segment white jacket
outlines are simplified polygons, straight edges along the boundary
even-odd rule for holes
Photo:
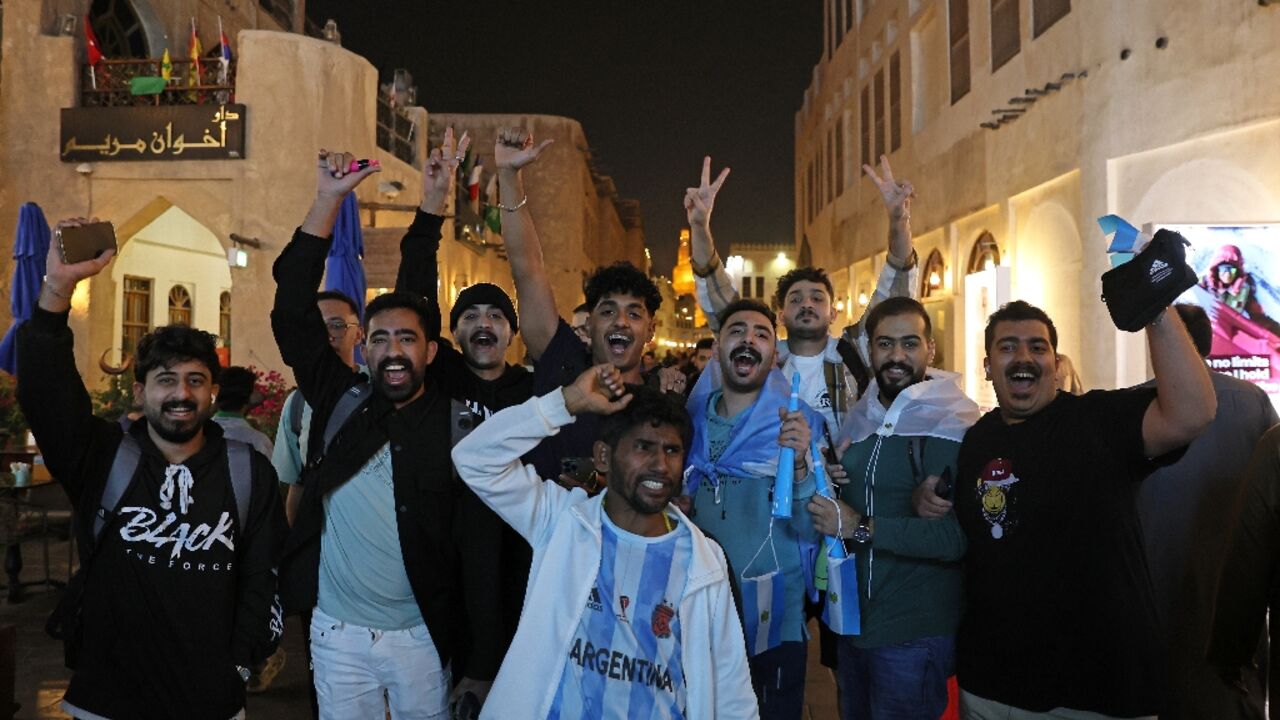
[[[533,546],[533,560],[521,618],[515,637],[483,708],[482,717],[505,720],[546,718],[555,698],[572,641],[599,571],[602,542],[602,495],[591,499],[580,489],[569,491],[552,482],[540,479],[532,466],[521,465],[519,457],[575,419],[566,411],[562,392],[555,391],[493,415],[452,450],[456,471],[478,496]],[[732,596],[723,551],[672,505],[666,510],[693,535],[692,554],[686,587],[678,609],[681,631],[680,642],[687,700],[686,716],[692,720],[718,718],[733,720],[758,718],[757,700],[752,690],[743,633]]]

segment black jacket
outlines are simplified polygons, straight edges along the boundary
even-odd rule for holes
[[[65,700],[81,709],[112,718],[205,718],[225,720],[245,705],[244,684],[234,666],[254,664],[272,653],[282,631],[274,570],[285,525],[274,469],[265,457],[252,453],[252,487],[246,527],[240,527],[229,477],[222,429],[211,420],[204,425],[205,446],[184,462],[194,480],[184,504],[181,490],[166,482],[167,462],[150,438],[145,420],[134,422],[129,430],[143,454],[119,513],[103,530],[100,543],[94,543],[92,526],[123,431],[119,424],[93,416],[89,396],[75,367],[72,335],[65,315],[38,310],[18,331],[19,399],[49,469],[68,494],[76,510],[74,531],[86,564],[82,600],[83,645]]]
[[[476,598],[497,596],[500,582],[496,568],[499,534],[483,531],[491,525],[471,519],[478,503],[466,502],[466,488],[454,477],[450,457],[450,403],[429,371],[424,395],[401,409],[375,392],[367,404],[347,421],[326,453],[321,439],[336,402],[350,387],[369,380],[347,367],[329,347],[327,332],[314,299],[331,241],[298,231],[273,266],[277,289],[271,324],[284,361],[293,369],[299,388],[313,409],[310,446],[312,455],[304,472],[302,503],[286,544],[281,571],[282,594],[289,612],[309,611],[315,605],[318,587],[320,538],[324,525],[323,497],[348,480],[384,445],[391,444],[393,484],[401,549],[409,582],[443,665],[450,662],[464,637],[470,653],[466,676],[482,680],[493,678],[502,659],[501,622],[472,621],[463,633],[463,605]]]

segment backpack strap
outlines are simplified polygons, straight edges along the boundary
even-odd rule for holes
[[[836,345],[836,350],[851,373],[857,386],[856,398],[861,398],[869,385],[871,378],[871,374],[858,351],[849,340],[841,336]]]
[[[305,400],[300,391],[295,389],[290,397],[285,411],[289,426],[293,433],[294,437],[301,438],[303,424],[302,419]]]
[[[231,487],[236,504],[238,521],[241,532],[246,527],[252,490],[252,474],[251,447],[246,443],[236,440],[226,439],[226,446]]]
[[[93,521],[92,534],[95,542],[99,539],[106,527],[108,520],[116,514],[119,505],[132,481],[141,457],[141,450],[136,440],[131,437],[129,433],[125,432],[115,455],[103,492],[100,504]]]
[[[372,384],[368,382],[361,382],[353,386],[344,393],[335,405],[324,430],[323,445],[324,452],[327,452],[332,442],[342,428],[350,418],[368,399],[372,393]]]

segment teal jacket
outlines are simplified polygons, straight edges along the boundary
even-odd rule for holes
[[[938,437],[873,435],[850,446],[841,460],[850,480],[841,493],[841,499],[862,514],[871,514],[875,521],[871,546],[856,553],[863,634],[852,638],[854,645],[868,649],[927,637],[955,634],[962,611],[962,573],[959,561],[966,549],[966,539],[953,512],[938,520],[916,517],[911,496],[917,485],[928,475],[940,475],[949,466],[954,479],[960,443]],[[913,472],[909,446],[915,457],[916,468]]]

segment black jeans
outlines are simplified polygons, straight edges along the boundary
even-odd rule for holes
[[[803,710],[807,661],[807,641],[787,642],[749,659],[753,689],[756,694],[762,720],[800,720]]]

